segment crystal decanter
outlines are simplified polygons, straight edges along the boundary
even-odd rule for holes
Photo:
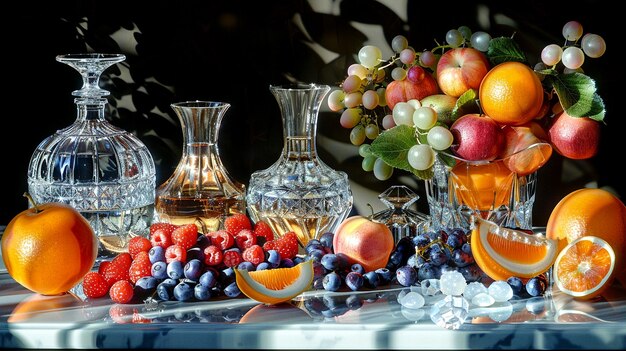
[[[155,192],[155,168],[153,159],[148,149],[136,136],[111,124],[105,119],[108,91],[99,87],[100,76],[107,68],[124,60],[126,56],[119,54],[86,53],[62,55],[57,56],[56,60],[74,68],[82,75],[83,85],[81,89],[72,92],[77,109],[77,118],[73,124],[58,131],[41,142],[32,155],[28,170],[28,191],[37,203],[60,202],[68,204],[76,209],[88,220],[99,239],[98,262],[126,251],[129,238],[138,235],[147,236],[153,215]]]

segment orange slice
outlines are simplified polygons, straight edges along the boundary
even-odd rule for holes
[[[471,246],[473,257],[480,268],[491,278],[495,280],[506,280],[512,276],[523,278],[531,278],[548,271],[555,261],[557,254],[557,242],[539,234],[529,234],[522,231],[500,226],[490,221],[474,216],[471,238]]]
[[[310,288],[313,280],[314,274],[312,262],[308,260],[292,267],[288,268],[279,268],[248,272],[247,270],[235,269],[236,278],[236,282],[241,292],[250,298],[265,304],[276,304],[290,300]]]
[[[553,274],[557,287],[563,292],[576,298],[583,299],[589,299],[600,295],[611,284],[607,283],[611,280],[615,265],[616,258],[613,248],[604,240],[594,236],[583,236],[573,241],[564,248],[559,254],[555,262]]]

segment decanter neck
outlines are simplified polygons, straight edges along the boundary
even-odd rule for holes
[[[183,133],[183,154],[194,154],[198,152],[199,144],[205,150],[217,153],[217,145],[221,121],[226,111],[230,106],[228,103],[196,101],[188,101],[171,105],[179,118]]]
[[[100,120],[105,120],[105,107],[107,103],[107,99],[89,98],[76,98],[75,103],[77,107],[77,121]]]

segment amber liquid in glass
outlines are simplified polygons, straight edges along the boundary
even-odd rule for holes
[[[156,198],[155,205],[156,210],[159,214],[161,220],[172,224],[179,225],[190,223],[195,223],[201,232],[205,233],[218,230],[226,217],[232,214],[239,213],[245,213],[245,202],[239,199],[226,197],[222,195],[199,198],[195,198],[191,195],[182,194],[181,197],[162,196]]]

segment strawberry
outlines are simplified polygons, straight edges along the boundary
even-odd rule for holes
[[[129,281],[129,271],[132,261],[132,256],[128,253],[120,253],[105,267],[103,276],[109,286],[111,286],[118,281],[123,280]]]
[[[203,250],[205,256],[204,261],[204,263],[208,266],[216,266],[222,263],[224,255],[223,254],[222,250],[218,247],[214,245],[209,245]]]
[[[250,262],[256,266],[257,265],[265,260],[265,252],[262,247],[256,244],[247,248],[243,251],[242,256],[243,260]]]
[[[179,226],[167,223],[156,223],[151,225],[150,230],[150,239],[152,246],[160,246],[166,248],[172,244],[171,237],[172,232]]]
[[[101,261],[99,264],[98,269],[98,273],[104,277],[104,273],[106,268],[111,262],[112,261]]]
[[[238,249],[229,249],[231,250],[224,251],[223,256],[224,254],[223,263],[228,267],[235,267],[239,265],[242,261],[242,258],[241,254]]]
[[[143,277],[147,276],[151,276],[151,269],[152,265],[150,261],[149,256],[147,252],[141,251],[137,255],[133,261],[129,269],[129,276],[130,280],[133,284],[137,282],[137,280]]]
[[[295,232],[289,232],[284,234],[281,238],[266,242],[263,246],[263,249],[266,251],[274,249],[278,251],[282,259],[293,258],[297,255],[298,251],[298,244],[297,237]]]
[[[171,237],[172,243],[180,246],[186,250],[192,247],[196,243],[198,236],[198,230],[195,224],[191,223],[191,224],[182,225],[177,228],[171,233]]]
[[[112,301],[116,303],[125,304],[131,301],[134,293],[133,289],[133,285],[129,281],[125,280],[121,280],[114,283],[109,290],[109,294]]]
[[[225,230],[219,230],[217,231],[210,232],[206,235],[211,239],[211,244],[216,246],[220,248],[221,250],[225,250],[231,248],[235,243],[234,236]]]
[[[103,276],[97,272],[88,272],[83,278],[83,291],[87,297],[93,298],[97,298],[105,296],[109,290],[109,286]]]
[[[170,245],[165,251],[166,264],[176,260],[180,261],[184,263],[186,262],[186,250],[181,247],[182,246],[176,245]]]
[[[130,238],[128,246],[128,251],[133,259],[136,257],[137,253],[142,252],[148,252],[152,247],[151,241],[144,237],[138,236]]]
[[[267,222],[263,221],[257,221],[259,222],[255,223],[253,232],[257,238],[257,242],[259,242],[259,237],[263,237],[265,242],[269,241],[274,240],[274,235],[273,231]]]
[[[251,230],[252,226],[250,221],[246,214],[241,213],[237,213],[229,216],[224,220],[224,229],[228,232],[234,236],[234,235],[238,234],[241,230],[246,229]]]
[[[237,247],[242,251],[248,248],[257,243],[256,238],[256,237],[252,231],[253,230],[247,229],[243,229],[236,235],[235,236],[235,242]]]

